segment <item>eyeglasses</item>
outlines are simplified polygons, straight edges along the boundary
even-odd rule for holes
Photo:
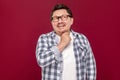
[[[53,22],[58,22],[59,20],[60,19],[64,21],[67,21],[68,17],[72,17],[69,15],[64,15],[60,16],[53,16],[52,19]]]

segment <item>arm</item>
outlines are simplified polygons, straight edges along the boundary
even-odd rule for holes
[[[48,37],[47,39],[46,35],[41,35],[38,40],[36,48],[36,58],[39,66],[43,67],[48,66],[51,64],[56,63],[54,62],[59,62],[61,59],[60,55],[61,57],[60,52],[57,47],[53,45],[54,46],[49,47],[51,46],[48,46]]]
[[[86,68],[87,72],[87,80],[96,80],[96,64],[94,56],[92,50],[88,41],[87,40],[88,45],[87,43],[87,50],[86,55],[87,53],[86,58],[86,64],[87,70]]]

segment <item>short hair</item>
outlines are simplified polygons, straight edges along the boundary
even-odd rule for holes
[[[73,17],[72,11],[71,11],[69,7],[63,4],[56,4],[52,10],[50,17],[50,20],[52,20],[52,16],[54,12],[54,11],[62,9],[65,9],[69,15],[69,17]]]

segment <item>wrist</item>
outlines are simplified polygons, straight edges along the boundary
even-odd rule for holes
[[[59,43],[57,46],[60,52],[62,52],[64,50],[65,46],[63,43]]]

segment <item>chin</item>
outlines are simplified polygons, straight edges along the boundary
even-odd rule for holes
[[[65,32],[66,30],[65,29],[61,29],[60,32]]]

